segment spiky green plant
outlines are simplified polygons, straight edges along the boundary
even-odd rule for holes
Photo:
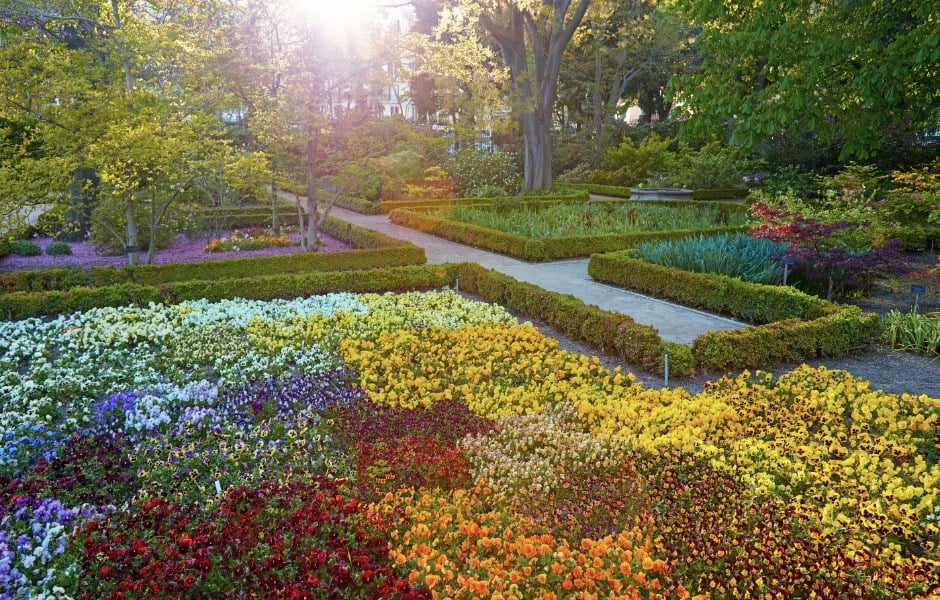
[[[895,310],[890,312],[885,318],[885,339],[892,349],[907,351],[940,356],[940,312],[922,314],[913,312],[903,313]]]
[[[766,284],[780,284],[784,274],[778,258],[787,250],[787,244],[758,239],[742,233],[734,235],[726,234],[714,236],[696,235],[677,240],[660,242],[649,242],[637,245],[633,250],[638,258],[664,266],[702,273],[710,273],[739,278],[744,281]]]

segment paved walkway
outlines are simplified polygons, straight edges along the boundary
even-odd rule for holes
[[[551,291],[575,295],[585,302],[613,312],[629,315],[639,323],[655,327],[664,340],[690,345],[695,338],[708,331],[734,329],[744,327],[744,323],[702,311],[696,310],[596,282],[587,273],[588,259],[571,260],[543,263],[530,263],[456,243],[393,224],[385,215],[364,215],[335,206],[329,214],[342,220],[378,231],[392,237],[409,241],[424,249],[429,265],[450,262],[473,262]]]

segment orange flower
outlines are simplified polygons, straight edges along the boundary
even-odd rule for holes
[[[440,578],[437,576],[431,574],[425,575],[425,584],[429,589],[433,589],[434,586],[439,582]]]

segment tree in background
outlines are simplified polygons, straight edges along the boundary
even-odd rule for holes
[[[695,43],[703,60],[699,71],[677,79],[675,89],[688,117],[687,130],[700,134],[730,127],[732,142],[751,149],[767,138],[785,132],[808,130],[824,142],[835,141],[841,146],[840,159],[868,158],[896,150],[889,146],[898,142],[910,148],[917,133],[936,129],[940,105],[940,12],[936,3],[911,0],[892,2],[824,2],[801,0],[786,2],[730,3],[712,0],[678,0],[679,7],[701,31]]]
[[[688,46],[689,28],[668,8],[658,6],[656,0],[633,0],[629,2],[595,2],[576,33],[560,74],[558,107],[562,122],[568,122],[573,129],[590,128],[591,166],[596,167],[605,148],[620,141],[617,120],[635,99],[646,114],[666,120],[671,106],[664,95],[668,78],[688,69],[691,53]]]
[[[445,11],[441,26],[455,37],[477,39],[484,34],[492,37],[498,46],[509,77],[510,106],[516,115],[523,134],[524,146],[524,190],[529,191],[551,188],[553,181],[552,174],[550,133],[560,70],[564,53],[588,9],[591,0],[499,0],[495,2],[484,2],[476,0],[460,0],[454,9]]]
[[[214,157],[237,160],[237,152],[230,148],[218,153],[223,132],[214,113],[226,105],[225,87],[217,75],[219,55],[226,46],[228,14],[215,2],[191,0],[164,6],[88,0],[9,0],[0,5],[0,119],[29,125],[17,151],[7,135],[4,168],[31,174],[30,184],[5,182],[13,198],[59,204],[70,203],[69,208],[120,239],[129,264],[137,264],[145,235],[139,220],[149,213],[148,230],[155,231],[167,210],[165,203],[180,198],[194,181],[204,161],[203,149]],[[101,219],[101,205],[109,204],[111,220]],[[140,210],[148,202],[151,210]]]

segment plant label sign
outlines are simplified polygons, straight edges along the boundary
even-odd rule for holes
[[[784,257],[780,259],[781,264],[788,266],[794,265],[796,260],[792,257]]]
[[[926,293],[926,287],[922,285],[912,285],[910,290],[912,294],[918,295],[922,295]]]

